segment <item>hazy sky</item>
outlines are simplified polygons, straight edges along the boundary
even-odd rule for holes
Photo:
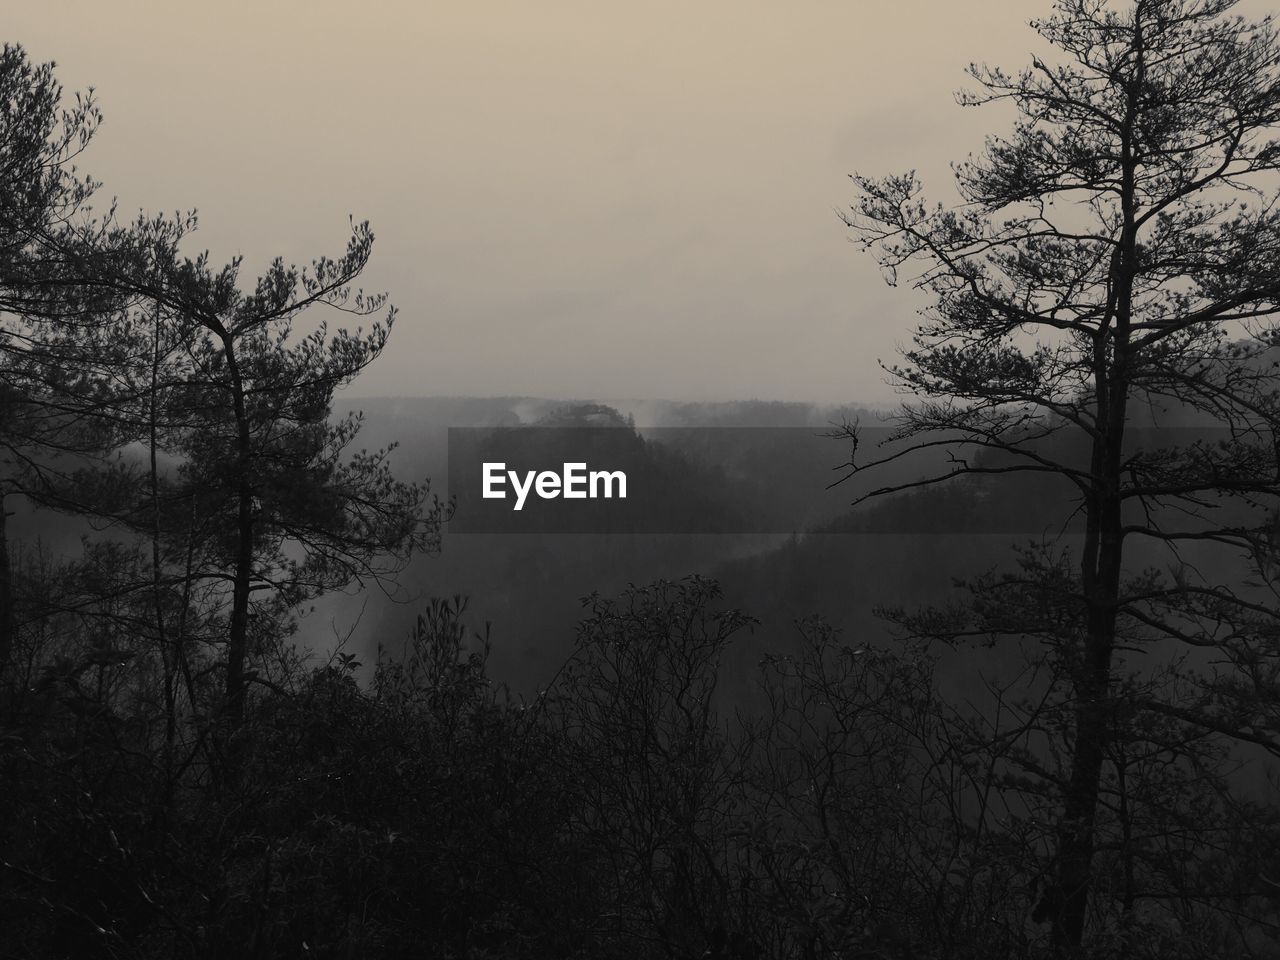
[[[388,290],[401,311],[391,348],[353,389],[352,394],[526,394],[577,397],[743,398],[878,401],[892,396],[875,362],[907,340],[919,300],[884,285],[872,260],[851,245],[834,211],[852,198],[847,173],[919,169],[940,199],[950,197],[947,162],[981,146],[984,132],[1005,128],[1006,114],[956,107],[953,97],[971,60],[1021,67],[1038,41],[1025,22],[1048,11],[1048,0],[796,0],[788,3],[733,0],[377,2],[152,3],[114,2],[10,4],[4,39],[23,43],[35,60],[54,59],[68,91],[94,85],[107,120],[83,163],[128,212],[198,208],[202,225],[193,245],[221,259],[243,252],[251,274],[277,254],[298,262],[343,249],[349,214],[371,221],[378,239],[365,287]]]

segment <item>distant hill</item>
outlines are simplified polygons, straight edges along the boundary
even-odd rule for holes
[[[403,476],[431,475],[436,487],[446,475],[445,449],[449,427],[495,427],[509,457],[515,443],[528,459],[553,464],[567,458],[565,429],[581,428],[613,434],[611,469],[621,468],[650,498],[637,500],[633,509],[662,514],[671,533],[568,534],[553,525],[518,534],[446,534],[441,557],[417,560],[402,580],[410,596],[462,593],[471,596],[473,611],[493,623],[495,673],[526,693],[549,678],[571,650],[581,598],[593,592],[613,593],[629,584],[705,572],[721,561],[765,550],[783,537],[751,531],[804,529],[812,521],[837,517],[847,504],[842,495],[831,495],[815,513],[839,448],[819,434],[833,416],[828,409],[805,404],[651,404],[638,415],[607,404],[506,398],[492,399],[425,398],[358,402],[368,421],[360,442],[369,448],[400,440],[394,463]],[[363,626],[376,625],[372,633],[394,650],[413,613],[373,595]],[[677,531],[702,528],[715,516],[723,535],[689,535]],[[813,452],[806,458],[789,455],[782,442],[791,439]],[[634,529],[654,529],[652,517],[637,515]],[[560,502],[555,506],[577,510],[577,505]],[[647,416],[649,428],[635,425]]]

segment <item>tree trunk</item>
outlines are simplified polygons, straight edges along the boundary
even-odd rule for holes
[[[226,686],[227,714],[233,726],[238,726],[243,718],[245,694],[244,664],[246,659],[250,585],[252,565],[252,545],[253,529],[251,488],[247,476],[241,476],[237,491],[237,535],[233,577],[233,597],[228,640]]]
[[[1109,687],[1115,620],[1113,607],[1109,614],[1104,603],[1098,603],[1089,613],[1090,622],[1084,648],[1085,662],[1076,685],[1075,735],[1070,776],[1064,798],[1063,818],[1059,825],[1058,884],[1061,906],[1054,920],[1053,938],[1058,947],[1077,948],[1082,944],[1092,884],[1092,862],[1094,851],[1095,819],[1103,764],[1108,741],[1110,722]]]
[[[15,618],[11,568],[7,540],[7,514],[5,508],[5,494],[0,490],[0,681],[4,680],[10,667],[15,631]]]
[[[220,334],[231,380],[236,431],[237,456],[236,465],[236,544],[233,562],[233,594],[228,640],[225,693],[227,718],[232,728],[238,727],[243,718],[245,695],[245,677],[244,664],[246,660],[254,533],[251,436],[244,387],[231,334],[223,329]]]
[[[1137,264],[1136,156],[1133,147],[1135,126],[1145,75],[1142,24],[1136,23],[1134,74],[1127,86],[1127,105],[1121,136],[1121,230],[1111,264],[1111,301],[1096,339],[1093,365],[1097,417],[1091,464],[1091,494],[1086,505],[1088,529],[1081,571],[1086,614],[1083,659],[1075,678],[1075,730],[1070,775],[1063,799],[1063,816],[1059,826],[1057,909],[1053,925],[1053,941],[1061,956],[1076,955],[1082,944],[1091,894],[1096,815],[1103,767],[1110,734],[1112,653],[1115,645],[1123,550],[1121,480],[1130,378],[1130,331]]]
[[[159,386],[161,315],[158,304],[153,317],[153,347],[148,412],[149,440],[149,490],[152,512],[151,546],[153,614],[155,619],[156,639],[162,663],[164,689],[166,764],[170,764],[176,735],[176,713],[175,652],[170,647],[166,633],[163,602],[162,531],[158,468],[159,418],[158,402]]]

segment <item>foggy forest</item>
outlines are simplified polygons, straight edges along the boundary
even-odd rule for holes
[[[958,100],[937,105],[978,131],[973,153],[951,157],[950,183],[841,158],[855,173],[831,187],[840,252],[883,278],[874,302],[901,348],[893,358],[847,357],[848,401],[763,399],[755,386],[722,400],[522,390],[380,390],[377,370],[434,317],[380,287],[387,242],[357,213],[298,264],[202,252],[202,226],[220,211],[127,214],[93,164],[113,104],[11,35],[0,53],[0,958],[635,958],[639,960],[1088,960],[1280,957],[1280,29],[1234,0],[1043,0],[1021,25],[1029,58],[968,68]],[[588,456],[629,478],[626,498],[527,505],[485,528],[478,484],[462,469],[464,440],[477,458],[562,467]],[[664,348],[711,369],[692,327]],[[810,373],[788,357],[780,373],[802,393]],[[891,385],[894,400],[858,392],[869,376]],[[479,334],[520,351],[515,327]]]

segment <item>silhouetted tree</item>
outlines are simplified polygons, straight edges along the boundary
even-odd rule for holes
[[[1004,461],[981,465],[958,453],[951,467],[910,485],[932,484],[965,473],[1051,474],[1070,482],[1086,526],[1075,572],[1055,580],[1052,592],[1065,619],[1051,631],[1070,706],[1064,771],[1057,784],[1054,868],[1040,909],[1063,953],[1083,944],[1095,878],[1100,794],[1122,704],[1141,713],[1173,715],[1194,727],[1276,748],[1275,728],[1260,723],[1256,710],[1216,707],[1211,696],[1185,707],[1158,696],[1121,697],[1122,676],[1142,667],[1126,648],[1214,647],[1247,671],[1273,670],[1275,609],[1257,589],[1241,585],[1246,565],[1271,552],[1280,411],[1270,350],[1280,341],[1280,222],[1272,180],[1280,164],[1280,48],[1272,22],[1250,23],[1231,15],[1235,0],[1060,0],[1054,15],[1033,25],[1063,55],[1061,64],[1038,59],[1019,73],[972,66],[980,92],[962,95],[963,104],[1009,102],[1020,114],[1010,136],[989,138],[984,152],[955,167],[961,206],[926,206],[915,175],[854,178],[861,196],[847,220],[894,280],[911,263],[921,264],[912,281],[934,299],[902,364],[889,368],[897,383],[920,399],[901,412],[898,435],[913,440],[910,450],[959,444],[1000,452]],[[1161,417],[1219,431],[1205,440],[1165,445],[1137,435],[1133,421]],[[1170,577],[1133,575],[1134,540],[1165,548]],[[1079,445],[1046,442],[1057,434],[1076,437]],[[1238,631],[1223,624],[1258,621]]]
[[[6,44],[0,52],[0,677],[5,671],[13,644],[16,619],[6,531],[6,496],[23,493],[57,503],[65,494],[65,476],[58,466],[63,454],[93,453],[110,444],[102,438],[106,421],[96,415],[92,397],[102,391],[94,376],[93,352],[85,342],[94,340],[102,304],[87,303],[55,240],[76,232],[95,183],[77,176],[73,162],[95,133],[101,117],[91,96],[77,95],[68,107],[50,64],[33,65],[21,46]]]
[[[387,450],[348,452],[362,421],[358,413],[336,422],[331,420],[333,393],[350,382],[385,348],[395,314],[393,307],[368,332],[340,329],[330,337],[324,324],[293,337],[293,324],[302,312],[321,305],[363,317],[386,308],[385,298],[350,289],[368,261],[374,238],[366,223],[355,228],[345,254],[337,259],[320,258],[304,271],[275,261],[249,293],[238,289],[239,259],[215,272],[201,256],[137,283],[197,334],[186,350],[191,378],[177,387],[181,424],[173,438],[182,459],[180,471],[202,528],[198,550],[205,564],[187,576],[224,581],[229,586],[225,703],[232,725],[243,712],[245,676],[254,612],[282,614],[322,592],[360,581],[386,579],[414,553],[439,547],[441,503],[429,498],[426,486],[397,480],[391,473]]]
[[[600,923],[600,941],[619,944],[628,956],[696,956],[709,947],[713,930],[735,925],[731,858],[725,842],[740,772],[734,745],[719,719],[716,694],[720,662],[732,637],[753,622],[735,609],[717,609],[718,584],[698,577],[629,589],[619,598],[587,597],[587,616],[579,626],[578,648],[549,694],[552,715],[565,741],[570,772],[582,792],[579,822],[587,849],[595,854],[609,916]]]

